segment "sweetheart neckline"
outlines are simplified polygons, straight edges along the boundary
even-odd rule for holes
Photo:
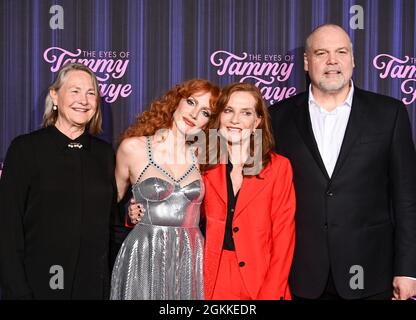
[[[190,185],[195,182],[201,182],[202,180],[203,179],[198,179],[194,180],[191,182],[183,186],[179,185],[181,184],[173,183],[162,178],[156,177],[149,177],[139,183],[138,181],[133,184],[132,187],[133,188],[137,185],[141,184],[150,179],[156,179],[161,180],[173,186],[177,185],[182,189]]]

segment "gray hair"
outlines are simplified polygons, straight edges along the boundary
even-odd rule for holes
[[[97,79],[93,71],[86,66],[82,64],[76,63],[68,63],[60,69],[56,78],[52,85],[49,88],[48,93],[45,100],[45,109],[42,122],[42,127],[47,127],[55,124],[57,120],[58,116],[57,110],[53,110],[54,102],[53,104],[52,98],[49,92],[51,90],[58,91],[62,87],[65,82],[67,73],[71,71],[83,71],[89,74],[93,82],[94,89],[96,96],[97,109],[94,115],[90,121],[87,126],[90,133],[96,135],[102,132],[102,113],[100,107],[100,97],[98,83]]]

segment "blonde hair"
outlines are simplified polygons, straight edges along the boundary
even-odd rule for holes
[[[76,63],[70,63],[65,65],[60,69],[54,82],[49,88],[49,90],[45,100],[45,109],[42,122],[42,127],[47,127],[55,124],[57,120],[58,116],[58,111],[53,109],[54,104],[51,96],[49,92],[51,90],[58,91],[64,84],[66,79],[66,75],[71,71],[82,71],[88,73],[91,77],[93,83],[94,89],[96,96],[96,102],[97,106],[95,114],[87,125],[90,133],[96,135],[102,133],[102,113],[100,107],[100,97],[98,83],[97,79],[93,71],[86,66],[82,64]]]

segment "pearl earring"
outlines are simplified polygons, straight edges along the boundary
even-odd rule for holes
[[[57,105],[54,104],[52,108],[54,112],[55,111],[58,109]]]

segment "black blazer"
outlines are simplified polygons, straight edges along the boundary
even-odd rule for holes
[[[5,299],[108,299],[110,274],[109,265],[109,247],[110,217],[115,208],[116,192],[114,176],[114,154],[111,146],[103,141],[85,133],[75,140],[84,146],[80,149],[67,147],[70,140],[53,126],[17,138],[11,143],[6,157],[3,174],[0,180],[0,283]],[[49,284],[59,284],[57,276],[62,274],[56,270],[54,266],[61,266],[63,271],[62,287],[57,288]]]
[[[359,298],[391,290],[393,276],[407,276],[416,277],[416,155],[407,111],[401,102],[392,98],[361,90],[355,87],[351,113],[341,149],[332,177],[328,176],[313,135],[308,106],[308,93],[302,93],[271,106],[270,110],[277,152],[290,159],[293,169],[297,202],[296,219],[296,241],[294,259],[291,271],[290,284],[293,294],[307,298],[317,298],[323,293],[331,269],[338,293],[344,298]],[[353,269],[355,265],[362,266],[364,273],[364,289],[354,289],[350,288],[350,280],[358,273]]]

